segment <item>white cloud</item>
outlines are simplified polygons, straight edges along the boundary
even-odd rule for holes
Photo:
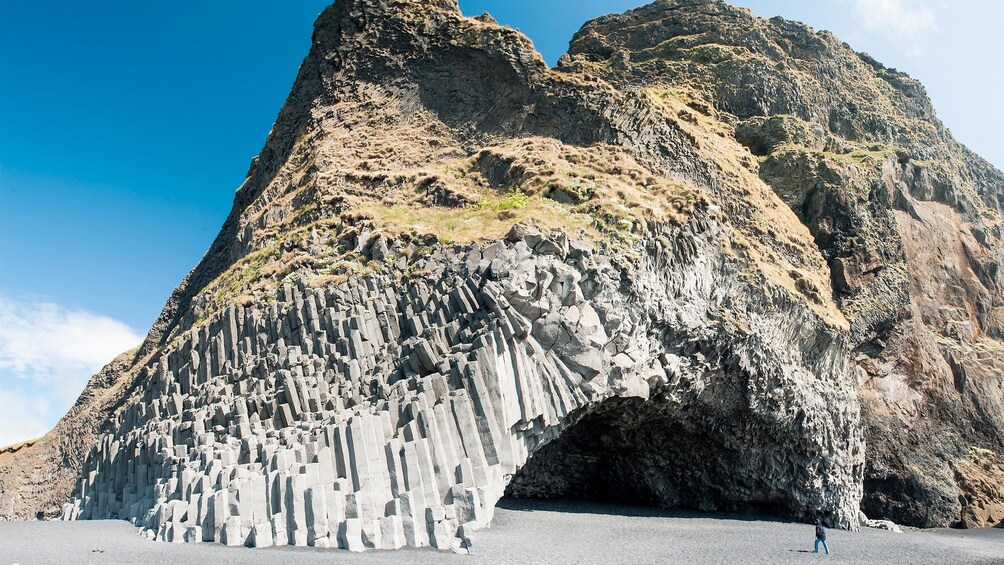
[[[108,317],[81,310],[71,310],[45,301],[19,301],[0,295],[0,446],[35,437],[48,430],[76,400],[90,376],[119,354],[139,344],[143,337],[123,323]]]
[[[47,400],[39,397],[33,397],[19,390],[9,389],[0,389],[0,447],[5,446],[29,439],[36,438],[46,433],[51,426],[47,423],[46,418],[51,409]]]
[[[921,0],[852,0],[852,13],[856,21],[868,32],[881,34],[890,40],[898,43],[909,56],[916,57],[922,55],[925,36],[937,30],[937,21],[933,11]]]

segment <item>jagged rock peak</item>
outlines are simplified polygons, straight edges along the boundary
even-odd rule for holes
[[[609,62],[607,77],[636,84],[661,81],[705,89],[718,108],[742,119],[758,116],[788,114],[816,122],[838,136],[902,144],[910,140],[918,151],[925,145],[910,137],[924,134],[924,142],[943,142],[945,134],[922,85],[907,75],[881,66],[870,57],[855,52],[828,31],[816,31],[804,24],[777,17],[769,19],[759,18],[750,11],[715,0],[695,2],[667,0],[639,7],[622,14],[607,15],[587,22],[574,36],[562,67],[575,68],[575,62]],[[876,118],[885,125],[890,115],[933,122],[935,131],[928,133],[905,127],[890,128],[868,123]]]
[[[528,38],[514,30],[500,26],[492,18],[464,18],[456,0],[349,0],[336,2],[322,13],[315,24],[312,53],[340,70],[352,72],[357,78],[386,82],[405,74],[412,77],[423,76],[429,69],[424,65],[432,63],[444,71],[463,61],[446,59],[425,60],[424,54],[461,50],[476,64],[481,57],[502,58],[510,62],[517,74],[525,77],[546,70],[547,66]]]

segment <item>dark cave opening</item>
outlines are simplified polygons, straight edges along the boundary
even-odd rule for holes
[[[742,422],[719,422],[687,416],[678,406],[657,400],[610,399],[583,416],[555,439],[540,448],[513,477],[504,493],[507,498],[567,499],[704,511],[792,516],[797,514],[787,494],[778,489],[764,474],[755,471],[769,440],[750,436]]]

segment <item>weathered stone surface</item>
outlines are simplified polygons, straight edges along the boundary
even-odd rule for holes
[[[959,500],[962,505],[961,522],[964,527],[985,527],[989,526],[1004,528],[1004,464],[1001,457],[992,451],[983,449],[972,449],[965,460],[959,462],[954,466],[955,476],[963,493]]]
[[[902,533],[902,529],[896,524],[888,520],[867,520],[863,525],[871,528],[882,529],[898,533]]]
[[[695,2],[657,2],[620,15],[606,16],[587,23],[576,35],[558,68],[599,74],[616,85],[658,93],[683,89],[689,100],[677,110],[699,118],[716,117],[734,125],[734,137],[761,159],[756,171],[809,229],[830,269],[834,298],[848,319],[863,416],[869,439],[863,508],[868,515],[916,526],[944,526],[961,521],[960,501],[987,496],[970,490],[952,472],[974,447],[1004,454],[1004,278],[1001,221],[1004,204],[1004,174],[957,142],[937,118],[920,82],[849,48],[832,34],[777,17],[768,20],[718,1]],[[740,223],[748,197],[722,205]]]

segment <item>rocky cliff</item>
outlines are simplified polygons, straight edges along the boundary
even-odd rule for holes
[[[1004,175],[954,140],[938,119],[920,83],[850,49],[831,34],[778,18],[763,21],[746,11],[715,2],[659,3],[590,22],[576,35],[561,68],[589,69],[622,88],[669,88],[697,90],[705,107],[734,127],[734,137],[760,160],[758,174],[809,228],[830,269],[834,299],[850,322],[850,342],[869,445],[862,507],[867,513],[918,526],[946,525],[959,519],[960,504],[974,504],[968,495],[961,496],[956,483],[960,467],[973,448],[990,448],[1000,454],[1004,440],[1004,333],[1004,279],[1001,272],[1001,210],[1004,203]]]
[[[996,470],[1004,436],[1000,218],[1004,187],[1001,173],[959,145],[938,122],[919,84],[798,23],[758,18],[719,2],[666,1],[586,23],[557,67],[549,70],[525,37],[487,17],[463,18],[454,0],[339,0],[317,19],[311,49],[261,154],[254,159],[230,215],[209,252],[176,291],[139,352],[107,368],[81,401],[91,418],[70,413],[41,443],[0,456],[0,509],[6,517],[125,518],[163,540],[385,548],[413,545],[455,546],[467,530],[486,525],[499,497],[577,495],[708,510],[761,511],[855,528],[860,514],[920,525],[993,523],[1000,493],[980,470]]]

